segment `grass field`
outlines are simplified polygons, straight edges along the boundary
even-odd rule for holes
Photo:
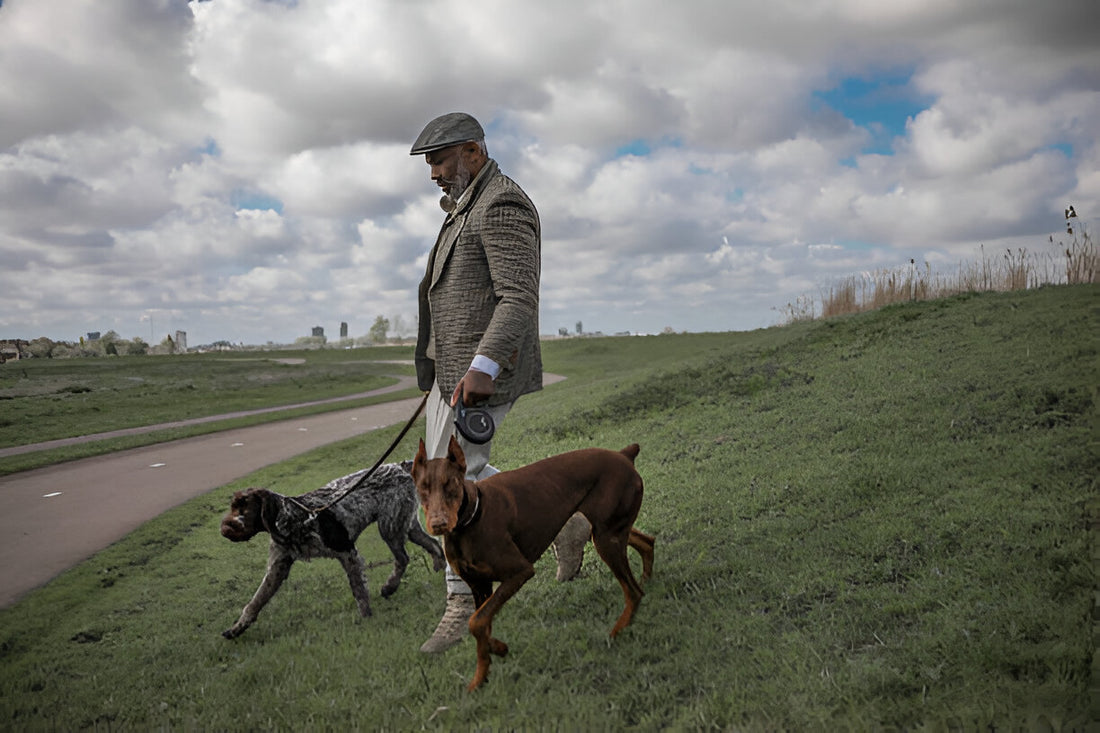
[[[568,340],[545,344],[546,368],[570,378],[522,400],[501,428],[493,462],[507,469],[570,448],[640,443],[646,497],[637,526],[657,536],[655,573],[633,625],[611,643],[606,635],[622,607],[621,591],[589,548],[581,579],[556,584],[551,557],[497,618],[494,634],[511,645],[510,656],[494,662],[488,685],[470,695],[463,691],[475,668],[472,640],[437,658],[416,651],[442,611],[442,583],[418,548],[400,591],[387,601],[377,596],[388,554],[372,528],[358,542],[369,563],[375,616],[360,620],[338,563],[301,564],[252,629],[232,643],[221,638],[263,575],[265,543],[229,544],[216,531],[232,491],[251,484],[296,494],[347,472],[346,450],[377,455],[394,433],[369,434],[263,470],[174,509],[0,614],[0,725],[9,730],[130,729],[295,730],[387,729],[1086,730],[1098,718],[1095,625],[1097,501],[1100,287],[1085,285],[977,295],[891,306],[879,311],[746,333]],[[411,456],[415,434],[399,450]]]
[[[295,405],[362,393],[396,383],[396,375],[413,375],[413,366],[394,362],[412,360],[412,347],[377,347],[368,349],[251,353],[230,352],[191,355],[19,360],[0,365],[0,448],[270,407]],[[216,423],[173,427],[146,434],[130,435],[32,453],[0,457],[0,475],[109,452],[231,428],[342,409],[418,395],[415,389],[383,396],[230,419]]]

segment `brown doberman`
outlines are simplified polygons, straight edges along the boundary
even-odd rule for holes
[[[468,688],[472,692],[487,679],[492,654],[506,656],[508,645],[490,635],[494,615],[534,574],[534,565],[573,513],[582,512],[592,525],[592,539],[600,556],[618,580],[625,596],[625,608],[609,635],[615,637],[631,620],[644,592],[632,573],[625,549],[632,547],[641,555],[644,580],[652,573],[654,538],[632,528],[643,498],[643,481],[632,464],[640,449],[636,443],[618,452],[593,448],[569,452],[475,482],[466,479],[466,459],[457,441],[452,436],[447,457],[428,460],[422,440],[411,470],[430,533],[444,536],[444,550],[450,565],[472,589],[477,610],[470,618],[469,629],[477,643],[477,671]],[[493,582],[500,582],[494,593]]]

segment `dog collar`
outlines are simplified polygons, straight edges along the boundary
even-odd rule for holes
[[[467,519],[460,521],[456,528],[457,529],[465,528],[474,522],[478,518],[480,510],[480,492],[475,483],[475,503],[472,511]],[[464,493],[464,506],[469,504],[467,498]]]

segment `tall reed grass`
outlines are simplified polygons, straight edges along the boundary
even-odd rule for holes
[[[879,269],[845,277],[823,289],[819,298],[805,294],[780,309],[785,324],[874,310],[895,303],[938,299],[968,292],[1013,291],[1055,284],[1079,284],[1100,282],[1100,250],[1083,226],[1074,227],[1075,212],[1071,206],[1066,212],[1067,219],[1066,232],[1073,238],[1069,243],[1049,237],[1050,246],[1041,251],[1031,251],[1025,248],[1008,249],[999,256],[987,253],[983,244],[979,261],[960,263],[953,272],[935,272],[927,261],[921,268],[913,259],[901,267]]]

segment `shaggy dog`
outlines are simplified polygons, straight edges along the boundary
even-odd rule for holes
[[[438,542],[425,533],[415,516],[418,502],[412,477],[398,464],[384,464],[363,485],[352,491],[334,505],[315,514],[364,476],[366,469],[340,478],[317,490],[292,498],[261,488],[251,488],[234,494],[229,511],[221,522],[221,535],[234,542],[247,541],[262,531],[271,535],[267,570],[262,582],[234,625],[222,633],[225,638],[234,639],[248,628],[288,576],[293,562],[321,557],[338,559],[346,572],[360,614],[365,617],[371,614],[364,562],[354,545],[358,537],[369,524],[377,523],[379,534],[394,556],[394,570],[380,590],[385,598],[395,593],[409,560],[405,547],[406,538],[423,547],[433,558],[433,569],[439,572],[445,565],[444,554]]]

